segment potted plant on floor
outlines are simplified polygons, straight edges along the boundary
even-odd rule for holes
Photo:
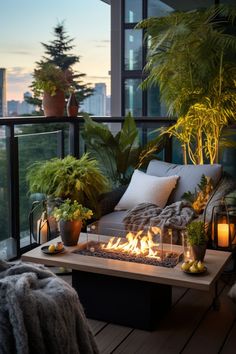
[[[63,241],[64,245],[69,246],[73,246],[77,244],[79,237],[80,232],[82,227],[85,220],[91,219],[93,214],[92,210],[88,209],[89,208],[84,207],[75,200],[73,201],[68,198],[58,207],[54,208],[53,215],[59,224],[59,228],[62,241]]]
[[[207,243],[207,234],[205,225],[203,221],[192,221],[191,223],[187,225],[187,241],[191,247],[193,257],[195,261],[200,261],[202,262],[205,256]]]
[[[38,98],[43,96],[43,104],[44,112],[45,116],[58,116],[56,117],[64,116],[65,100],[65,93],[69,92],[69,87],[70,89],[72,75],[70,71],[64,71],[62,70],[54,64],[50,63],[43,63],[38,68],[34,70],[33,77],[33,81],[31,86],[34,93],[34,97]]]

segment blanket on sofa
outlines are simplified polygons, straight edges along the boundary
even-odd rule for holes
[[[71,286],[61,279],[57,277],[43,266],[19,262],[12,264],[0,260],[0,354],[26,354],[30,353],[39,354],[55,353],[60,354],[77,354],[82,353],[87,354],[98,353],[98,350],[84,314],[83,310],[76,292]]]
[[[131,231],[135,231],[145,229],[151,226],[157,226],[163,229],[167,228],[171,228],[175,229],[180,230],[184,229],[189,222],[196,216],[194,211],[190,204],[186,201],[179,201],[167,206],[163,209],[154,204],[150,203],[142,203],[133,208],[128,212],[123,221],[127,230]]]

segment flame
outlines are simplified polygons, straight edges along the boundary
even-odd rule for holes
[[[162,259],[157,255],[160,254],[159,249],[159,243],[155,243],[153,240],[153,235],[157,235],[157,234],[161,235],[161,229],[157,227],[153,227],[143,236],[144,231],[142,229],[135,234],[130,231],[126,236],[126,241],[123,240],[125,239],[120,237],[118,238],[112,237],[107,244],[100,245],[104,251],[118,251],[126,253],[133,255],[141,255],[146,257],[155,258],[159,260]]]

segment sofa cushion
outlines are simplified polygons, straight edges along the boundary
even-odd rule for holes
[[[165,162],[156,160],[153,160],[149,163],[146,174],[154,176],[170,176],[177,175],[180,177],[176,188],[171,195],[168,201],[168,204],[178,201],[180,201],[182,196],[185,192],[189,191],[193,193],[195,189],[200,181],[202,175],[208,176],[212,178],[214,187],[218,182],[222,174],[222,169],[221,165],[217,164],[211,165],[179,165]]]
[[[174,175],[165,177],[159,177],[147,175],[147,174],[136,169],[133,174],[129,185],[127,189],[117,205],[116,204],[115,210],[125,210],[130,209],[136,206],[141,203],[147,202],[155,204],[162,208],[164,208],[171,192],[174,189],[178,179],[178,176]]]

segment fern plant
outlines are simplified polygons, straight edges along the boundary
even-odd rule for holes
[[[43,193],[48,196],[57,197],[64,199],[68,198],[72,200],[76,200],[81,204],[89,208],[98,213],[98,196],[109,189],[109,183],[107,179],[100,170],[97,161],[89,157],[89,154],[84,154],[80,159],[70,156],[65,157],[64,159],[55,158],[44,162],[37,162],[30,166],[28,169],[26,178],[29,184],[29,190],[32,194],[38,192]]]
[[[123,185],[128,183],[134,170],[138,168],[145,167],[151,159],[156,158],[156,154],[164,148],[167,137],[163,135],[149,141],[146,145],[142,147],[139,140],[139,133],[134,119],[130,114],[125,117],[124,123],[120,131],[115,135],[112,134],[107,126],[96,122],[89,117],[85,117],[84,129],[82,135],[85,141],[89,153],[98,161],[102,171],[107,176],[113,187]]]

